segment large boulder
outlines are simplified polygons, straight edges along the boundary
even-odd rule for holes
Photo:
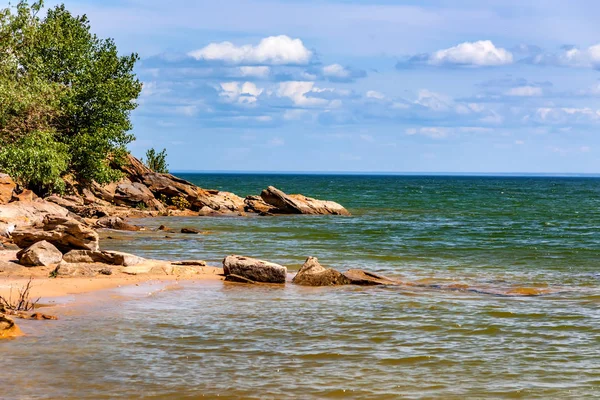
[[[14,322],[13,320],[3,315],[0,315],[0,338],[10,338],[15,337],[22,336],[22,332]]]
[[[35,243],[29,247],[18,252],[17,257],[21,265],[26,266],[48,266],[54,264],[58,264],[62,259],[62,253],[52,244],[46,241],[42,241]]]
[[[36,243],[44,240],[51,243],[58,248],[61,252],[66,253],[73,249],[79,249],[97,251],[99,247],[99,238],[97,233],[92,229],[73,218],[59,215],[47,215],[44,219],[42,229],[30,228],[17,228],[12,234],[12,238],[16,245],[22,248],[26,248]]]
[[[0,172],[0,204],[5,204],[11,201],[13,193],[16,188],[16,184],[9,175]]]
[[[244,210],[247,212],[252,212],[260,214],[267,214],[271,213],[272,209],[274,208],[272,205],[268,204],[259,196],[247,196],[244,200]]]
[[[327,269],[321,265],[316,257],[308,257],[307,259],[297,274],[293,279],[292,282],[299,285],[310,286],[324,286],[343,285],[350,284],[351,280],[338,271],[333,269]]]
[[[70,211],[56,204],[37,199],[39,200],[28,202],[16,202],[4,205],[0,205],[0,221],[15,224],[19,227],[29,226],[41,223],[47,215],[52,215],[67,216]]]
[[[337,203],[330,201],[319,200],[300,195],[288,195],[282,191],[270,185],[267,189],[263,190],[260,196],[264,202],[274,207],[274,209],[270,211],[274,213],[289,214],[327,215],[351,215],[344,207]]]
[[[224,276],[232,275],[236,275],[250,280],[255,282],[270,283],[285,283],[287,275],[287,268],[278,264],[252,258],[235,255],[229,255],[223,261]]]
[[[73,250],[63,255],[63,262],[74,264],[91,263],[102,263],[111,265],[126,266],[133,266],[144,262],[146,259],[131,254],[114,251],[102,251],[80,250]]]
[[[343,274],[348,280],[349,278],[351,284],[358,285],[398,285],[402,282],[395,280],[391,279],[381,275],[367,271],[356,269],[351,269]]]

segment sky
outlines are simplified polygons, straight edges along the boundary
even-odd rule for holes
[[[134,155],[142,156],[148,148],[167,149],[170,170],[416,172],[463,172],[600,173],[600,27],[595,16],[600,15],[600,2],[593,0],[429,0],[415,1],[368,0],[252,0],[193,1],[189,0],[64,0],[68,9],[77,14],[88,14],[95,34],[114,38],[121,53],[137,52],[142,57],[135,70],[144,85],[137,110],[131,115],[137,140],[129,146]]]

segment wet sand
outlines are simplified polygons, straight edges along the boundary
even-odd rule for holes
[[[16,258],[16,251],[0,251],[0,296],[7,298],[12,295],[13,299],[18,296],[19,289],[23,288],[31,278],[31,286],[30,297],[35,300],[40,297],[42,304],[46,299],[111,289],[129,285],[139,285],[143,283],[166,283],[180,281],[223,281],[222,268],[208,266],[200,268],[199,273],[175,275],[143,273],[133,275],[117,272],[112,275],[100,275],[92,277],[59,277],[53,278],[48,276],[56,267],[39,267],[25,268],[13,262]],[[170,265],[168,261],[154,261],[148,261],[156,265]]]

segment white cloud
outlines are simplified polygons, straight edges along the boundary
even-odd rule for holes
[[[420,135],[429,137],[435,139],[441,139],[447,137],[450,131],[446,128],[434,127],[423,127],[421,128],[410,128],[406,130],[406,134],[411,135]]]
[[[314,82],[298,81],[289,81],[285,82],[281,82],[277,94],[281,97],[286,97],[291,99],[295,105],[304,107],[319,106],[325,106],[329,104],[328,100],[322,98],[306,96],[309,94],[322,92],[329,89],[316,88]]]
[[[385,99],[385,95],[379,92],[372,90],[370,90],[366,92],[366,97],[369,98],[381,100]]]
[[[274,65],[297,64],[307,64],[312,57],[312,52],[306,48],[300,39],[293,39],[285,35],[267,37],[261,40],[258,45],[247,45],[237,46],[230,42],[212,43],[205,47],[188,53],[188,55],[198,60],[219,61],[235,64],[269,64]]]
[[[258,88],[253,82],[246,82],[240,85],[240,82],[225,82],[220,84],[221,91],[220,96],[230,103],[248,104],[252,104],[256,103],[258,98],[264,91],[262,88]]]
[[[517,145],[523,145],[526,143],[522,140],[516,140],[515,143]]]
[[[574,48],[568,48],[557,54],[549,53],[545,53],[539,54],[532,58],[531,62],[535,64],[541,64],[558,65],[570,67],[595,68],[600,67],[600,44],[596,44],[585,49]]]
[[[496,66],[505,65],[513,63],[513,54],[502,48],[496,47],[490,40],[482,40],[474,42],[465,42],[450,48],[437,51],[431,54],[427,60],[428,64],[437,66],[448,65],[483,66]]]
[[[422,106],[426,107],[435,111],[445,111],[450,109],[453,102],[451,98],[447,96],[424,89],[418,92],[418,97],[415,103]]]
[[[359,134],[360,139],[366,142],[370,142],[371,143],[375,141],[374,137],[371,135],[365,134],[361,134],[360,136]]]
[[[333,64],[323,67],[322,71],[324,76],[328,77],[346,79],[350,77],[351,76],[351,72],[340,64]]]
[[[509,89],[505,94],[509,96],[528,97],[541,96],[543,92],[542,88],[534,86],[520,86]]]
[[[240,75],[244,77],[249,77],[264,78],[270,75],[270,68],[267,66],[241,66],[243,67],[239,67]]]
[[[574,108],[564,107],[560,108],[540,107],[535,112],[533,116],[535,120],[542,122],[557,123],[562,123],[584,121],[588,122],[600,120],[600,110],[595,110],[588,107],[580,108]]]

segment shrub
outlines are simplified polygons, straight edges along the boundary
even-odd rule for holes
[[[13,143],[3,146],[0,150],[0,169],[12,176],[21,186],[33,188],[39,193],[60,192],[64,189],[64,182],[61,177],[68,169],[70,156],[69,155],[68,146],[57,141],[53,132],[36,131],[24,137]]]
[[[160,152],[156,152],[154,148],[150,148],[146,153],[146,158],[147,159],[143,160],[144,164],[154,172],[163,173],[168,173],[168,165],[166,162],[166,149],[164,149]]]
[[[177,207],[178,209],[183,211],[184,210],[189,208],[190,206],[190,202],[185,198],[181,196],[177,196],[172,199],[172,201],[173,205]]]

